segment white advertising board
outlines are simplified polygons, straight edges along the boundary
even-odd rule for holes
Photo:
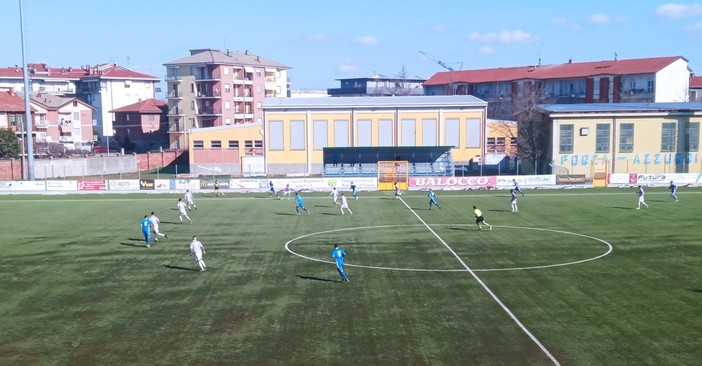
[[[12,181],[12,191],[46,191],[46,186],[45,181]]]
[[[124,190],[140,190],[139,183],[139,179],[132,179],[130,180],[108,180],[108,189],[117,191]]]
[[[75,180],[48,180],[44,183],[46,183],[46,191],[78,191],[78,182]]]

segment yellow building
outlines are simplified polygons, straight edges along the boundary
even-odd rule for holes
[[[555,174],[583,174],[590,177],[596,172],[613,173],[702,173],[702,161],[699,156],[700,126],[702,119],[702,103],[642,103],[551,105],[542,109],[544,120],[551,133],[551,155]]]
[[[262,124],[258,123],[202,128],[190,129],[189,150],[190,174],[198,176],[240,176],[263,175],[265,171]]]
[[[395,97],[286,98],[269,98],[263,101],[266,169],[268,174],[320,174],[324,167],[324,148],[367,148],[391,148],[430,147],[443,146],[450,150],[452,160],[456,164],[470,164],[485,154],[486,109],[487,103],[472,96],[403,96]],[[397,156],[402,160],[410,160],[403,156]]]

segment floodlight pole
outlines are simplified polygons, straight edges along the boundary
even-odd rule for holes
[[[30,91],[29,76],[26,58],[26,49],[24,33],[23,8],[23,0],[19,0],[20,20],[20,27],[23,70],[24,90],[25,112],[24,122],[26,126],[25,133],[26,133],[27,155],[27,160],[28,180],[35,181],[34,166],[33,145],[32,120],[30,102]]]

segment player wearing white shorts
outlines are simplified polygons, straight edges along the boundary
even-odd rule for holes
[[[153,232],[156,236],[154,237],[154,241],[158,241],[158,236],[160,236],[164,237],[168,240],[168,236],[165,234],[160,232],[159,230],[160,220],[155,214],[156,213],[152,211],[150,216],[149,219],[152,225],[152,228]]]
[[[638,197],[638,202],[637,209],[641,209],[640,208],[642,204],[647,208],[648,208],[648,206],[645,202],[645,197],[644,199],[645,193],[643,187],[640,185],[639,184],[637,193]]]
[[[198,237],[194,236],[190,244],[190,252],[194,255],[199,266],[201,271],[205,271],[206,267],[205,263],[203,259],[203,254],[206,254],[205,249],[201,242],[196,238]]]
[[[336,207],[338,204],[338,200],[339,194],[335,187],[334,187],[331,192],[329,196],[333,198],[333,203]]]
[[[394,185],[395,197],[396,199],[400,199],[401,193],[401,191],[397,182],[395,182]]]
[[[340,209],[343,216],[344,212],[344,209],[348,210],[348,211],[352,216],[353,214],[353,212],[349,209],[347,199],[344,194],[343,192],[341,195],[341,202]]]
[[[184,195],[184,199],[188,210],[191,210],[193,207],[196,211],[197,210],[197,206],[194,203],[193,197],[193,193],[188,190],[187,189]]]
[[[283,190],[283,194],[280,198],[281,201],[285,196],[287,196],[287,199],[290,200],[291,196],[292,189],[288,186],[290,185],[288,183],[285,188]]]
[[[190,222],[191,224],[192,222],[192,221],[187,214],[186,210],[187,206],[182,200],[180,197],[178,200],[177,207],[179,211],[180,215],[179,216],[180,222],[183,223],[183,217],[187,218]]]

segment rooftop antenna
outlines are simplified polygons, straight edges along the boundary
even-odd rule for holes
[[[617,61],[618,59],[618,55],[616,51],[614,54],[614,61]]]

